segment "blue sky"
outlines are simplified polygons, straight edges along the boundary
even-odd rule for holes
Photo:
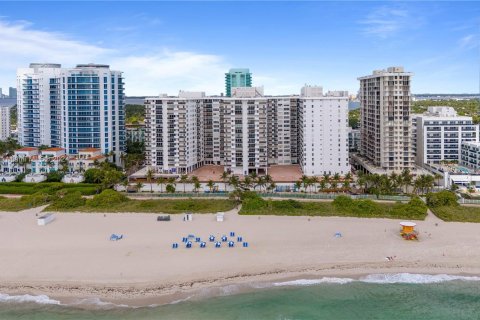
[[[298,93],[303,84],[318,84],[329,90],[348,90],[354,93],[358,90],[357,77],[370,74],[373,70],[399,64],[415,74],[412,86],[413,93],[474,93],[479,91],[480,43],[480,4],[472,2],[232,2],[0,2],[0,87],[4,88],[15,84],[16,67],[26,67],[31,62],[56,62],[68,67],[80,63],[93,62],[110,64],[113,69],[124,71],[127,95],[155,95],[161,93],[176,94],[180,90],[201,90],[213,95],[224,91],[224,74],[230,67],[249,67],[253,75],[254,85],[265,85],[265,94],[285,94]]]

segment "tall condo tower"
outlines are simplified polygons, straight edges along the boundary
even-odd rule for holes
[[[232,94],[232,88],[237,87],[252,87],[252,75],[248,68],[235,68],[229,70],[229,72],[225,74],[226,96],[231,98]]]
[[[58,64],[40,64],[32,63],[29,68],[18,69],[17,74],[18,133],[20,145],[35,147],[42,145],[65,148],[67,153],[72,154],[78,153],[79,149],[90,148],[100,148],[105,155],[113,152],[113,160],[119,164],[121,154],[125,149],[124,104],[124,85],[121,71],[111,71],[108,65],[88,64],[81,64],[73,68],[63,68]]]
[[[386,70],[376,70],[370,75],[358,78],[360,82],[360,89],[359,93],[361,118],[361,133],[360,156],[369,164],[363,167],[368,171],[381,173],[400,172],[405,169],[414,170],[414,153],[412,147],[412,134],[410,114],[411,102],[410,84],[413,74],[404,71],[403,67],[390,67]]]
[[[6,140],[10,135],[10,107],[6,106],[0,106],[0,141]]]

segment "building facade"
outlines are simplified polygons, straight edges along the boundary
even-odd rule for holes
[[[9,87],[9,98],[12,99],[17,99],[17,89],[12,87]]]
[[[252,75],[248,68],[235,68],[229,70],[229,72],[225,74],[225,78],[226,94],[227,98],[232,96],[232,88],[237,87],[252,87]]]
[[[146,99],[146,128],[145,135],[147,164],[160,173],[181,174],[190,172],[206,164],[223,165],[224,169],[238,175],[246,175],[252,172],[267,174],[269,165],[300,164],[306,175],[320,175],[328,172],[333,173],[345,174],[349,171],[347,130],[348,122],[348,97],[311,96],[260,97],[252,91],[252,97],[207,97],[193,93],[176,97],[164,96]]]
[[[0,106],[0,141],[7,140],[10,136],[10,107],[6,106]]]
[[[464,116],[458,116],[455,110],[451,107],[437,106],[439,107],[429,107],[428,111],[420,115],[414,115],[415,135],[416,164],[422,167],[425,163],[430,164],[439,164],[442,160],[459,162],[461,160],[462,146],[462,142],[477,142],[479,139],[479,126],[473,123],[472,117]]]
[[[377,171],[382,173],[399,172],[405,169],[414,170],[414,160],[410,111],[411,107],[411,97],[410,88],[412,73],[405,72],[403,67],[391,67],[386,70],[377,70],[368,76],[358,78],[360,82],[359,98],[360,102],[360,123],[361,133],[360,156],[357,160],[364,163],[363,167],[368,171]]]
[[[477,140],[477,142],[465,142],[467,141],[461,143],[461,155],[460,164],[469,168],[471,168],[475,170],[480,170],[480,144]]]
[[[31,64],[29,68],[18,69],[17,73],[18,137],[20,144],[32,147],[43,145],[65,148],[68,154],[77,154],[79,149],[90,148],[99,148],[105,153],[112,153],[114,162],[119,163],[121,153],[125,150],[124,89],[122,73],[118,71],[111,71],[108,65],[100,65],[94,64],[78,65],[74,68],[63,68],[58,64]]]

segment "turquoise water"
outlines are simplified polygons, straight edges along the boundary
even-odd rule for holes
[[[371,283],[355,281],[343,283],[321,283],[305,286],[279,286],[267,289],[259,289],[254,292],[185,302],[157,307],[132,308],[115,308],[107,310],[90,310],[54,305],[44,305],[29,303],[0,303],[0,320],[23,319],[43,320],[72,319],[96,319],[100,320],[115,319],[276,319],[426,319],[480,319],[480,281],[453,281],[435,283]]]

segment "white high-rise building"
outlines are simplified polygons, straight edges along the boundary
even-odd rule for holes
[[[180,93],[179,97],[171,97],[163,96],[146,99],[146,135],[147,164],[162,173],[188,173],[206,164],[223,165],[224,169],[238,175],[246,175],[252,172],[267,173],[269,165],[280,164],[300,164],[306,175],[343,174],[349,173],[348,148],[348,97],[337,93],[325,97],[317,87],[309,87],[302,96],[266,97],[259,96],[259,90],[250,87],[251,91],[241,90],[241,97],[206,97],[200,93]],[[239,92],[234,87],[232,96]]]
[[[6,140],[10,135],[10,107],[6,106],[0,106],[0,141]]]
[[[110,71],[109,65],[86,64],[78,65],[74,68],[63,68],[58,64],[42,64],[32,63],[29,68],[22,68],[17,70],[17,79],[18,131],[19,143],[25,146],[36,147],[43,145],[65,148],[68,154],[76,154],[80,149],[89,148],[99,148],[105,153],[113,153],[115,162],[119,163],[121,153],[125,150],[124,105],[124,85],[121,71]]]
[[[328,173],[333,174],[338,173],[343,175],[350,171],[348,144],[348,95],[343,95],[338,92],[332,92],[330,96],[326,96],[322,95],[321,87],[307,87],[302,89],[302,95],[299,100],[299,108],[298,112],[299,118],[299,156],[304,174],[309,175],[319,175]]]
[[[411,104],[410,82],[413,74],[404,71],[403,67],[391,67],[386,70],[377,70],[371,75],[358,78],[360,82],[359,98],[360,102],[360,123],[361,133],[360,156],[355,158],[356,162],[363,169],[375,173],[401,172],[405,169],[414,170],[414,154],[412,148],[412,130],[410,114]]]
[[[436,107],[429,107],[426,113],[412,116],[416,118],[415,124],[416,134],[415,138],[416,152],[416,164],[422,167],[425,163],[430,164],[438,164],[443,160],[460,162],[461,158],[461,149],[462,142],[479,142],[479,126],[473,123],[472,117],[466,116],[458,116],[456,112],[452,107],[440,106]]]

